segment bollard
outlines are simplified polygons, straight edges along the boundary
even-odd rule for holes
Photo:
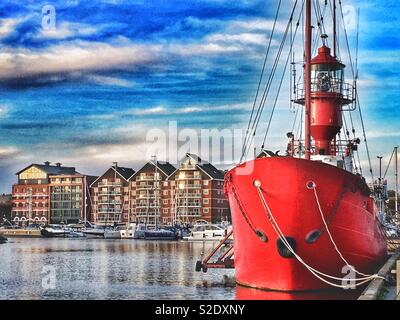
[[[400,260],[398,260],[397,263],[396,273],[397,281],[397,300],[400,300]]]

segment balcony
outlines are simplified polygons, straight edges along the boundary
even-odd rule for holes
[[[138,204],[136,207],[136,208],[141,209],[160,209],[161,207],[161,205],[151,204]]]
[[[98,185],[98,187],[122,187],[122,182],[99,182]]]
[[[199,174],[191,174],[185,173],[183,174],[179,174],[176,178],[176,180],[201,180],[202,178],[203,177]]]
[[[122,209],[115,210],[117,209],[100,209],[96,212],[99,214],[121,214]]]
[[[98,192],[98,193],[94,195],[99,196],[109,196],[109,195],[113,196],[117,195],[120,196],[124,193],[120,192]]]
[[[137,177],[136,181],[161,181],[161,177],[157,177],[151,176],[145,175],[147,176],[141,176]]]
[[[202,185],[200,183],[199,185],[193,184],[178,184],[178,188],[176,189],[182,190],[186,190],[184,189],[191,190],[197,190],[202,189]]]
[[[192,198],[201,199],[202,197],[202,195],[197,193],[187,192],[178,192],[180,193],[176,193],[176,197],[179,198]]]
[[[136,190],[151,190],[155,188],[153,185],[137,185],[136,188]],[[156,189],[158,189],[161,187],[156,187]]]
[[[184,171],[189,170],[196,170],[196,165],[183,165],[178,169],[181,170],[186,170]]]
[[[105,200],[101,200],[96,203],[99,205],[121,205],[122,203],[122,201],[111,201]]]
[[[177,205],[177,207],[188,207],[201,208],[201,203],[199,202],[178,202]]]
[[[178,211],[177,216],[180,217],[199,217],[201,216],[201,212],[199,211],[186,211],[188,212],[182,211]]]

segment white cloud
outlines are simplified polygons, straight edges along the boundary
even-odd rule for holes
[[[16,77],[68,72],[91,70],[99,70],[115,68],[123,69],[128,65],[137,65],[147,63],[156,59],[159,52],[159,47],[155,46],[146,46],[136,45],[132,43],[118,43],[110,44],[95,42],[74,41],[49,47],[49,48],[39,50],[31,49],[20,49],[4,48],[3,53],[0,54],[0,77],[7,78],[16,78]]]
[[[9,108],[8,107],[4,105],[0,105],[0,118],[3,118],[7,117],[9,110]]]
[[[0,38],[3,38],[9,35],[14,31],[16,26],[21,23],[24,19],[20,18],[7,18],[5,19],[1,19],[0,22]]]
[[[253,32],[260,32],[271,31],[273,28],[274,22],[273,20],[263,19],[253,19],[251,20],[241,20],[233,21],[228,25],[226,29],[229,30],[235,30],[237,33],[239,30],[243,30]],[[284,32],[286,29],[287,24],[282,21],[277,21],[275,28],[276,33],[277,32]]]
[[[14,155],[18,153],[20,151],[15,147],[0,147],[0,158],[8,157]]]
[[[87,24],[71,22],[62,22],[54,29],[46,29],[42,28],[40,32],[36,36],[37,38],[52,39],[62,39],[81,36],[86,36],[91,35],[99,31],[98,29],[92,26],[87,25]]]
[[[243,48],[239,46],[231,45],[226,45],[214,43],[206,43],[202,44],[187,44],[189,45],[177,44],[171,45],[169,48],[169,52],[175,54],[186,56],[191,56],[208,55],[234,53],[240,52]]]
[[[206,40],[212,42],[238,42],[244,44],[251,44],[262,45],[266,43],[267,39],[266,35],[262,34],[251,33],[229,34],[217,33],[207,37]]]
[[[92,75],[88,75],[84,78],[88,81],[101,85],[113,86],[126,87],[126,88],[131,87],[135,84],[134,83],[121,78],[106,76],[99,75],[95,75],[91,74]]]
[[[167,109],[166,108],[162,106],[157,106],[159,107],[155,107],[146,109],[137,109],[133,110],[130,112],[128,111],[127,113],[132,113],[136,115],[156,115],[165,114],[167,113]]]

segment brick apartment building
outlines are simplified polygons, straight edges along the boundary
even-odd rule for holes
[[[167,178],[168,190],[164,190],[164,197],[169,201],[168,205],[164,207],[161,215],[163,223],[172,223],[176,222],[191,223],[200,219],[217,224],[223,220],[230,220],[230,211],[228,202],[224,195],[223,189],[224,181],[224,172],[218,169],[208,162],[203,160],[196,155],[188,153],[178,169],[171,175]]]
[[[152,226],[158,225],[161,223],[163,224],[167,221],[160,221],[162,211],[169,210],[168,195],[164,196],[165,192],[169,190],[169,185],[167,181],[167,178],[176,171],[176,168],[168,162],[151,161],[146,164],[131,177],[130,182],[131,208],[131,221],[135,221]]]
[[[105,173],[100,176],[90,185],[91,203],[91,210],[90,221],[97,224],[106,225],[111,225],[117,223],[124,223],[130,221],[129,214],[130,213],[129,206],[130,208],[129,180],[135,172],[133,169],[129,168],[121,167],[116,164],[109,168]]]
[[[17,173],[18,179],[18,183],[13,185],[12,190],[12,213],[11,218],[15,224],[26,225],[33,223],[47,224],[50,223],[74,223],[85,219],[88,209],[85,199],[85,190],[87,190],[87,181],[94,178],[77,173],[74,167],[64,167],[59,163],[52,165],[48,161],[43,164],[32,164]]]

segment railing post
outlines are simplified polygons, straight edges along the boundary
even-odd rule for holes
[[[395,292],[397,292],[396,296],[398,301],[399,300],[400,302],[400,260],[398,260],[397,263],[396,273],[397,283],[397,291]]]

